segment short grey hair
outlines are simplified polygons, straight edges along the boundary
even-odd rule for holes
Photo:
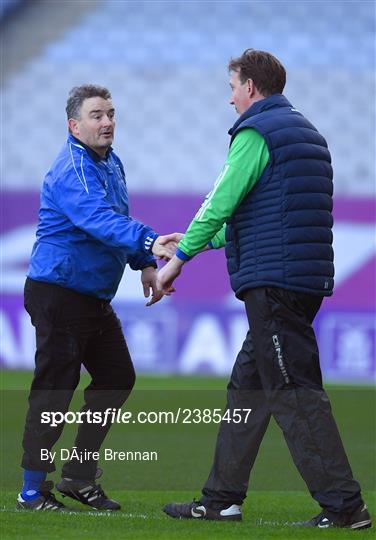
[[[66,107],[66,111],[68,120],[71,118],[78,119],[80,116],[80,110],[84,100],[89,98],[96,97],[100,97],[106,100],[111,99],[111,95],[110,91],[106,88],[98,85],[90,84],[84,84],[84,85],[73,87],[69,93]]]

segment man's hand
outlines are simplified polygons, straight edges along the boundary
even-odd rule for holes
[[[184,235],[181,233],[174,233],[158,237],[154,243],[152,249],[153,254],[158,258],[163,260],[168,261],[172,258],[176,251],[179,242]]]
[[[173,282],[180,273],[184,262],[175,255],[171,259],[158,273],[157,286],[158,290],[165,294],[171,289]]]
[[[165,292],[157,288],[157,278],[158,274],[156,269],[152,267],[147,267],[142,270],[141,277],[141,281],[143,286],[143,290],[145,298],[149,298],[150,294],[150,288],[152,293],[152,297],[146,305],[146,306],[150,306],[155,303],[159,301],[165,295],[169,296],[173,292],[176,290],[172,287],[166,287]]]

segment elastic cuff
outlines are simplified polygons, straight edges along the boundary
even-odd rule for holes
[[[175,255],[180,259],[184,261],[185,262],[190,260],[191,258],[181,250],[182,249],[177,248]]]
[[[150,233],[152,234],[148,234],[144,241],[144,249],[146,253],[152,253],[152,248],[156,240],[159,236],[159,234],[157,233]]]

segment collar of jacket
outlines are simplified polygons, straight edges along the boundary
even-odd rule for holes
[[[68,138],[73,144],[78,145],[79,145],[85,149],[89,155],[93,160],[93,161],[98,162],[104,159],[107,160],[109,154],[113,151],[112,147],[109,147],[106,153],[106,156],[103,158],[97,153],[88,146],[78,139],[71,134],[69,134]]]
[[[257,101],[250,106],[237,120],[231,129],[228,132],[231,136],[241,123],[248,118],[256,115],[262,112],[273,108],[284,107],[292,107],[291,103],[287,99],[284,95],[277,93]]]

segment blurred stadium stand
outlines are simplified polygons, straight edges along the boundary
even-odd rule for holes
[[[308,116],[327,138],[333,156],[336,194],[356,196],[372,195],[374,191],[374,27],[374,2],[215,2],[104,1],[30,1],[10,19],[4,30],[4,56],[2,94],[5,127],[2,131],[3,171],[2,187],[8,189],[38,189],[44,175],[65,137],[64,109],[68,91],[72,86],[86,82],[95,82],[110,87],[117,110],[117,134],[114,146],[124,160],[133,191],[146,192],[189,192],[204,193],[210,189],[223,163],[228,143],[227,131],[235,119],[234,111],[228,104],[229,92],[226,65],[231,56],[237,56],[247,47],[269,50],[277,55],[287,68],[288,82],[285,93],[295,106]]]
[[[334,233],[335,267],[335,294],[325,301],[315,322],[323,371],[327,380],[370,383],[376,375],[375,275],[376,271],[375,218],[375,111],[374,48],[375,26],[374,2],[364,1],[194,1],[28,0],[5,8],[0,20],[3,50],[1,76],[2,129],[0,134],[2,151],[0,214],[0,331],[0,365],[9,368],[32,368],[35,343],[34,332],[23,306],[22,290],[34,238],[39,204],[39,185],[66,137],[65,104],[71,86],[92,81],[110,88],[117,112],[117,129],[114,147],[125,163],[131,195],[131,215],[150,225],[163,234],[176,230],[184,231],[223,165],[229,142],[227,131],[237,117],[229,102],[227,61],[249,47],[270,50],[286,65],[288,78],[285,94],[326,136],[332,153],[335,176]],[[228,373],[248,327],[243,307],[230,290],[222,249],[194,258],[179,278],[177,294],[146,310],[138,272],[126,271],[114,301],[138,372],[183,373]]]
[[[22,0],[1,0],[0,5],[0,19],[4,18],[14,11],[17,8],[21,6]]]

